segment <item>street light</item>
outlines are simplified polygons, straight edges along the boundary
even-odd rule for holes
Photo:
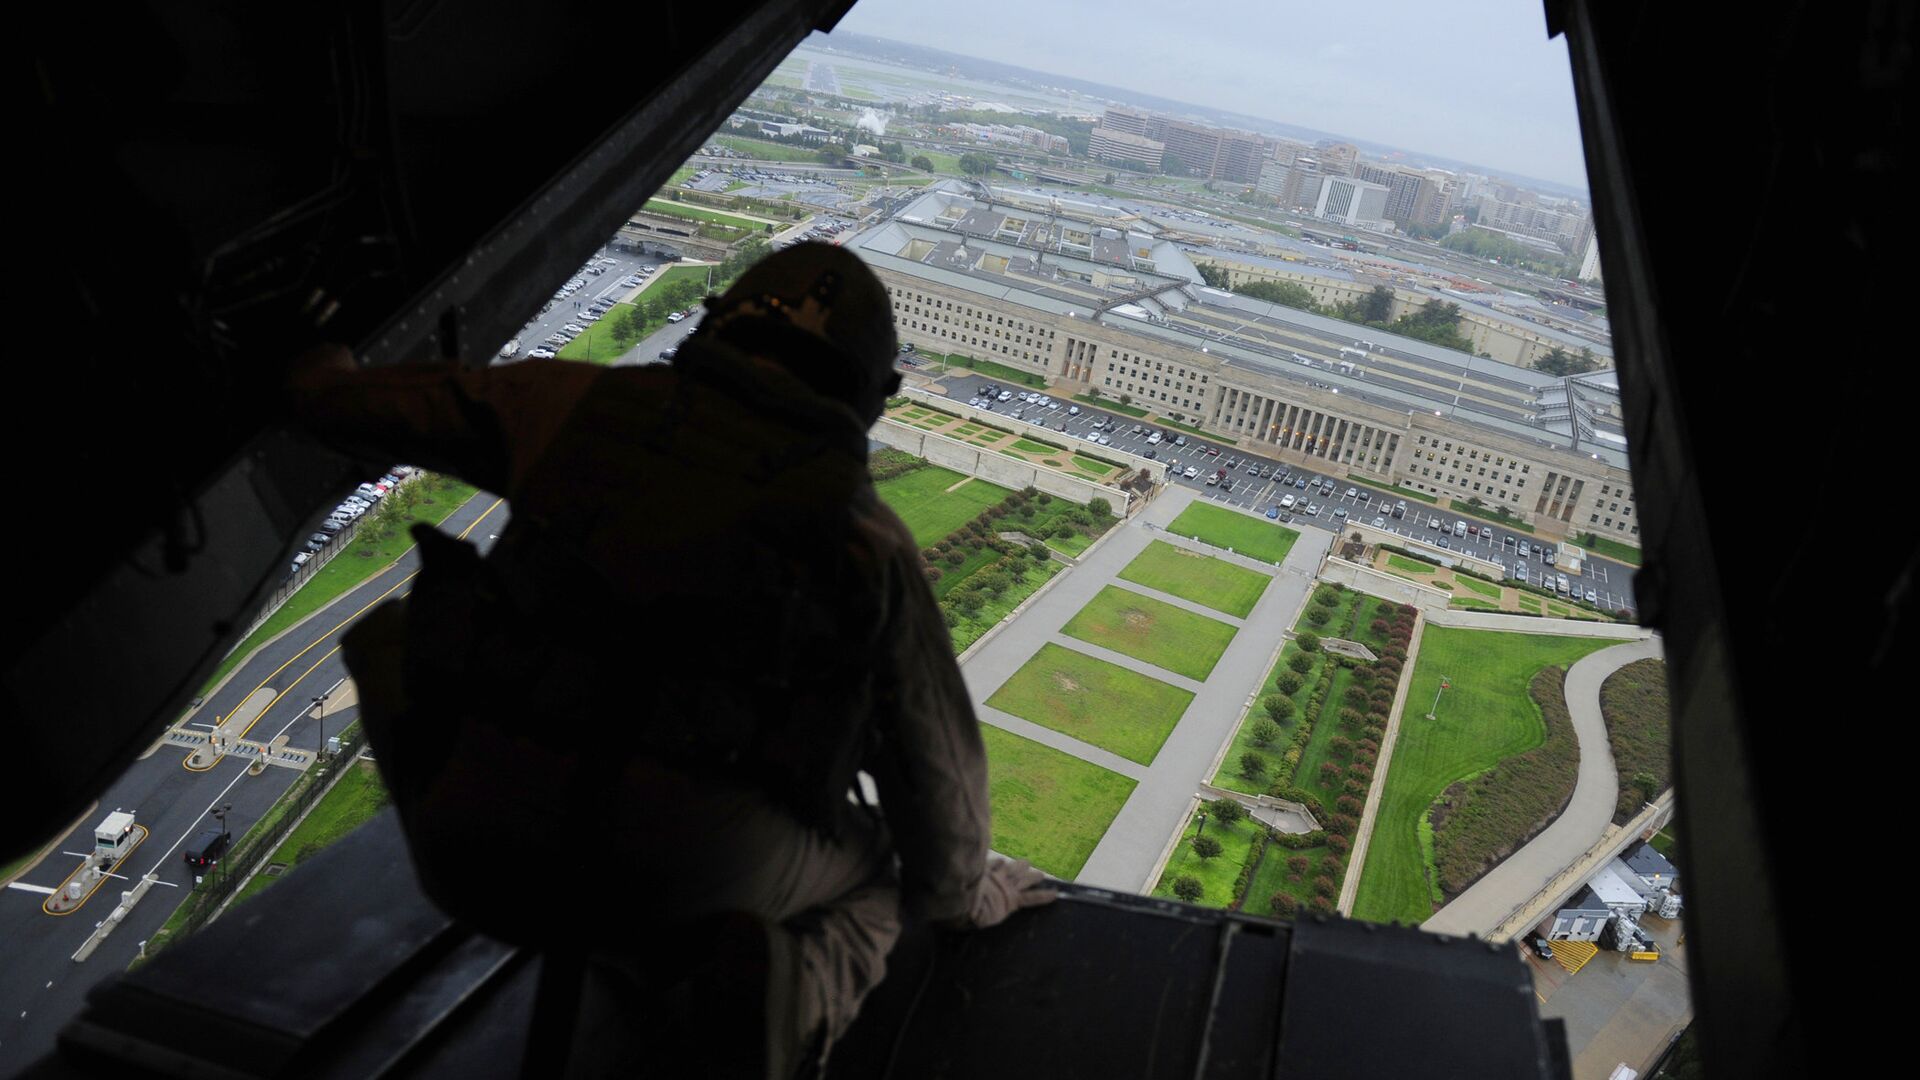
[[[227,816],[233,807],[232,804],[226,804],[210,811],[211,815],[220,821],[223,836],[229,835],[227,820]]]
[[[1443,675],[1439,688],[1436,692],[1433,706],[1426,718],[1430,720],[1436,720],[1437,705],[1442,693],[1446,689],[1450,688],[1449,677]]]
[[[1204,835],[1204,827],[1206,822],[1207,816],[1204,810],[1197,811],[1197,819],[1198,827],[1196,837]]]
[[[314,711],[314,715],[319,725],[319,736],[318,747],[316,751],[316,761],[324,760],[326,745],[324,730],[324,705],[326,694],[313,696],[311,704]]]

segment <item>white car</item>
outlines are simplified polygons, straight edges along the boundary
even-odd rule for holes
[[[1156,431],[1151,433],[1147,436],[1146,441],[1149,445],[1156,444],[1162,441],[1161,433]]]
[[[1110,445],[1110,437],[1103,435],[1098,437],[1097,442],[1101,445]]]
[[[667,321],[671,323],[676,323],[685,319],[686,317],[684,313],[676,311],[667,316]]]
[[[1190,466],[1184,470],[1182,475],[1186,478],[1191,479],[1197,478],[1198,474],[1197,468]]]
[[[541,347],[533,350],[528,354],[528,358],[533,359],[551,359],[556,357],[556,352],[549,348]]]

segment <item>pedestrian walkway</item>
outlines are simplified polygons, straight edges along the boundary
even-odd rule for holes
[[[1656,632],[1648,627],[1595,620],[1543,618],[1523,615],[1450,609],[1427,612],[1426,617],[1437,625],[1495,631],[1644,640],[1654,637]]]
[[[1073,572],[1055,581],[1026,612],[966,659],[962,671],[981,719],[1137,779],[1138,785],[1078,875],[1079,882],[1133,892],[1146,891],[1150,874],[1240,717],[1246,702],[1265,675],[1267,662],[1302,602],[1331,537],[1316,530],[1305,530],[1278,573],[1272,564],[1244,558],[1165,532],[1165,527],[1197,496],[1184,488],[1169,488],[1088,552]],[[1182,602],[1180,606],[1239,626],[1240,630],[1203,684],[1137,660],[1058,633],[1106,585],[1114,584],[1178,604],[1178,600],[1118,579],[1117,574],[1156,539],[1262,571],[1274,580],[1243,621]],[[1194,692],[1195,698],[1148,768],[1128,762],[1123,769],[1088,753],[1086,744],[1033,725],[1018,724],[983,703],[1044,645],[1051,641]]]
[[[1600,704],[1600,689],[1606,678],[1629,663],[1664,656],[1660,641],[1650,638],[1589,653],[1570,668],[1565,679],[1565,696],[1579,750],[1579,769],[1574,792],[1565,810],[1547,829],[1501,863],[1424,923],[1422,928],[1439,933],[1489,935],[1519,906],[1528,902],[1560,872],[1583,856],[1610,827],[1618,796],[1618,780]]]

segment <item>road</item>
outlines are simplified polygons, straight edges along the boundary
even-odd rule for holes
[[[88,989],[128,966],[146,940],[168,919],[193,881],[179,850],[203,829],[218,824],[208,814],[214,807],[232,804],[226,823],[236,836],[254,824],[296,778],[295,770],[272,766],[256,778],[245,775],[251,760],[227,756],[202,773],[184,768],[189,750],[161,742],[106,788],[99,805],[42,862],[0,893],[0,942],[5,942],[5,963],[0,965],[0,1074],[9,1075],[53,1049],[58,1029],[79,1012]],[[405,594],[418,564],[417,552],[409,551],[401,560],[258,651],[209,696],[188,722],[204,727],[238,707],[256,688],[269,687],[280,695],[255,723],[247,737],[264,740],[285,733],[291,747],[318,749],[325,734],[336,734],[358,714],[352,707],[314,720],[310,702],[347,675],[338,651],[338,640],[358,615],[387,598]],[[43,912],[44,890],[58,887],[92,846],[92,826],[115,808],[132,811],[150,834],[126,860],[126,879],[110,880],[76,913],[56,918]],[[457,509],[440,528],[455,535],[475,525],[473,539],[484,547],[506,522],[506,507],[484,492]],[[120,893],[148,872],[157,872],[160,882],[85,962],[71,958],[118,901]]]
[[[1060,435],[1139,456],[1138,464],[1164,467],[1167,482],[1197,490],[1203,497],[1263,514],[1273,510],[1276,519],[1338,531],[1352,519],[1398,534],[1412,546],[1427,545],[1438,558],[1460,552],[1507,567],[1509,574],[1522,567],[1531,583],[1541,584],[1543,574],[1564,572],[1559,565],[1547,567],[1538,551],[1539,539],[1531,534],[1447,512],[1415,499],[1405,499],[1351,478],[1336,478],[1213,440],[1082,403],[1054,399],[1051,409],[1019,402],[1020,388],[958,370],[945,375],[948,396],[965,403],[991,386],[1014,397],[982,406],[1007,417],[1039,424]],[[1568,573],[1570,589],[1593,590],[1594,602],[1607,610],[1637,610],[1632,591],[1633,567],[1602,558],[1588,557],[1577,575]],[[938,370],[916,365],[907,369],[938,378]],[[1291,510],[1279,505],[1290,494],[1297,503]],[[1222,469],[1226,473],[1215,485],[1206,482]],[[1531,549],[1526,560],[1518,556],[1523,542]],[[1148,441],[1156,430],[1164,437],[1157,445]],[[1459,522],[1472,532],[1456,536]]]

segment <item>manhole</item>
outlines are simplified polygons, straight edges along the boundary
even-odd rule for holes
[[[287,864],[279,863],[271,863],[264,871],[265,876],[272,877],[276,877],[285,872],[288,868]]]

